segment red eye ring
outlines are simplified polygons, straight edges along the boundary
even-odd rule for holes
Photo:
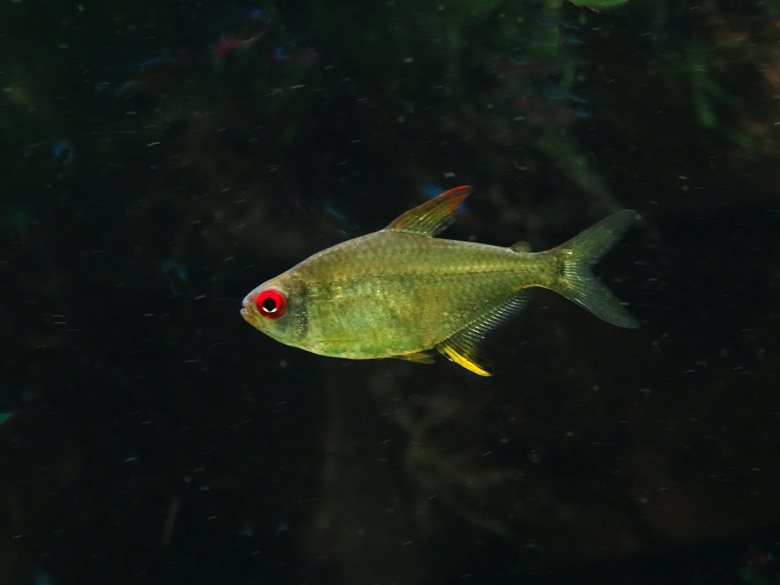
[[[274,289],[267,289],[258,294],[255,302],[259,314],[269,319],[279,319],[285,312],[287,303],[286,298],[282,293]]]

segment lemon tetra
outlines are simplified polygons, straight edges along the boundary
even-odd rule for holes
[[[434,237],[452,223],[458,207],[472,190],[464,186],[449,190],[403,214],[383,230],[355,238],[316,253],[284,273],[258,286],[244,298],[242,316],[253,326],[282,343],[326,356],[354,359],[397,358],[429,363],[436,351],[478,375],[491,375],[481,363],[478,346],[486,333],[525,305],[530,287],[545,287],[576,303],[608,323],[629,329],[639,326],[613,293],[594,276],[590,268],[619,240],[636,219],[636,212],[627,209],[613,214],[558,247],[542,252],[526,252],[524,242],[508,248],[476,243],[443,239]]]

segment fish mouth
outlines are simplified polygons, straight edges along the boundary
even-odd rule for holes
[[[242,302],[243,307],[240,311],[242,318],[248,322],[250,322],[250,315],[251,315],[249,307],[249,295],[247,295]]]

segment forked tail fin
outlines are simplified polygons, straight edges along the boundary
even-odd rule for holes
[[[618,298],[602,283],[596,278],[591,269],[609,249],[615,245],[637,218],[636,212],[632,210],[625,210],[614,213],[550,252],[564,258],[563,271],[552,289],[566,298],[578,304],[606,322],[625,328],[636,328],[640,325],[621,304]]]

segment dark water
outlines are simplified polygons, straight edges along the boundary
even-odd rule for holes
[[[565,3],[486,0],[363,2],[294,1],[259,4],[157,1],[53,2],[22,0],[0,6],[0,77],[2,364],[0,446],[0,584],[182,583],[365,584],[771,584],[780,582],[780,416],[777,267],[780,256],[780,5],[774,2],[636,0],[598,11]],[[636,332],[611,327],[548,291],[540,291],[524,312],[491,335],[486,345],[496,376],[482,379],[445,360],[427,366],[394,360],[354,362],[324,358],[281,345],[248,326],[239,315],[242,297],[254,287],[324,247],[378,229],[429,195],[465,183],[475,190],[449,237],[506,245],[525,238],[535,250],[554,246],[618,208],[636,208],[643,219],[596,269],[642,323]]]

